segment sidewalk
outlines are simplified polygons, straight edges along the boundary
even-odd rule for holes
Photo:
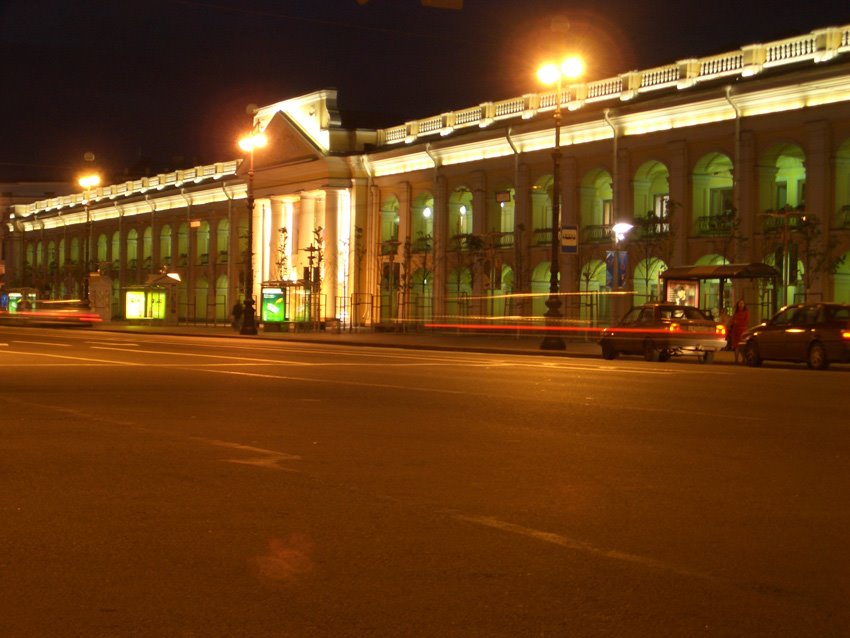
[[[522,334],[498,334],[453,330],[437,330],[406,332],[381,332],[368,328],[335,331],[335,329],[299,332],[287,332],[265,331],[261,326],[257,335],[241,335],[227,326],[141,325],[118,321],[95,325],[94,330],[104,332],[139,333],[183,336],[187,335],[224,338],[279,341],[338,345],[445,351],[492,353],[563,357],[576,357],[601,359],[600,347],[596,341],[572,336],[565,337],[565,350],[541,350],[542,336]],[[717,352],[715,363],[734,363],[733,352]]]

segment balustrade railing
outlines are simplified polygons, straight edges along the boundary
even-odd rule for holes
[[[427,238],[418,238],[413,240],[411,246],[411,251],[416,254],[419,254],[431,252],[433,244],[432,240]]]
[[[800,228],[805,222],[805,213],[801,211],[787,210],[789,211],[765,211],[762,223],[762,230],[766,233],[782,232],[786,227],[789,231],[794,231]]]
[[[514,246],[514,233],[510,232],[501,233],[496,240],[496,248],[502,249],[511,248]]]
[[[672,83],[678,81],[680,74],[679,66],[675,64],[644,71],[641,76],[641,88],[655,87]]]
[[[150,189],[160,189],[166,186],[176,186],[181,184],[186,180],[198,182],[211,178],[217,178],[235,174],[240,162],[239,160],[228,161],[173,172],[96,188],[86,193],[78,193],[41,200],[24,206],[26,213],[31,214],[41,211],[56,209],[72,206],[82,206],[88,198],[91,203],[103,199],[113,199],[119,195],[128,197],[134,195],[141,194]]]
[[[710,215],[706,216],[700,216],[696,218],[696,231],[699,236],[718,236],[729,235],[732,230],[732,221],[733,217],[730,215]]]
[[[739,52],[734,52],[703,59],[700,66],[700,77],[711,76],[715,77],[737,72],[743,67],[743,54]]]
[[[738,50],[634,72],[640,78],[636,87],[631,78],[627,84],[621,76],[576,85],[575,95],[584,97],[576,100],[572,88],[563,92],[562,105],[579,108],[586,102],[614,101],[633,97],[635,88],[641,93],[669,88],[673,84],[683,91],[696,84],[731,75],[750,75],[760,72],[763,67],[772,67],[810,61],[828,60],[838,54],[850,51],[850,26],[844,25],[764,44],[749,45]],[[556,94],[553,90],[494,102],[377,131],[379,145],[389,145],[412,141],[421,136],[434,135],[446,131],[445,119],[450,120],[452,129],[473,126],[485,126],[493,121],[515,117],[528,118],[540,111],[550,111],[555,109]]]
[[[797,60],[814,54],[816,50],[816,42],[814,34],[792,38],[770,43],[765,46],[765,65],[772,65],[789,60]]]
[[[589,225],[582,228],[581,233],[583,242],[588,243],[602,243],[612,241],[613,236],[612,229],[612,225],[608,224],[603,224],[599,225]]]
[[[534,229],[533,234],[533,241],[534,245],[547,245],[551,244],[552,232],[550,227],[545,229]]]

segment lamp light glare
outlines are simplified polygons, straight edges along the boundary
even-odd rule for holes
[[[430,207],[425,207],[422,212],[422,216],[427,219],[432,217],[432,212],[430,208]]]
[[[559,68],[554,64],[549,63],[544,65],[539,69],[537,74],[539,79],[543,84],[550,85],[556,83],[560,76]]]
[[[570,78],[576,78],[582,75],[584,70],[584,65],[582,60],[577,57],[569,57],[562,61],[560,68],[560,72],[563,77]]]
[[[263,133],[255,133],[242,138],[238,141],[239,147],[246,152],[250,152],[258,148],[261,148],[267,145],[268,141],[267,136]]]
[[[81,176],[78,180],[79,185],[85,189],[89,189],[98,186],[102,180],[98,174],[91,174],[87,175]]]
[[[616,237],[617,241],[622,241],[627,233],[633,228],[633,225],[625,222],[620,222],[613,225],[612,230]]]

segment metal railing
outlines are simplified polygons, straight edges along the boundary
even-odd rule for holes
[[[732,216],[724,215],[709,215],[707,216],[700,216],[696,218],[696,231],[699,236],[718,236],[729,235],[732,230]]]

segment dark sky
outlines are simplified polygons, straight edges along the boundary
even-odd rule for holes
[[[264,105],[322,88],[337,88],[342,111],[382,113],[386,125],[540,90],[533,73],[541,60],[561,45],[582,52],[588,64],[586,79],[597,79],[690,57],[724,52],[743,45],[800,34],[820,27],[850,23],[850,4],[844,0],[815,0],[748,3],[744,0],[575,0],[465,0],[461,11],[421,7],[420,0],[371,0],[362,6],[355,0],[0,0],[0,179],[73,178],[86,151],[94,152],[102,168],[116,177],[146,156],[159,169],[183,167],[237,157],[235,137],[251,123],[245,109],[249,103]],[[568,31],[552,30],[553,17],[567,18]]]

